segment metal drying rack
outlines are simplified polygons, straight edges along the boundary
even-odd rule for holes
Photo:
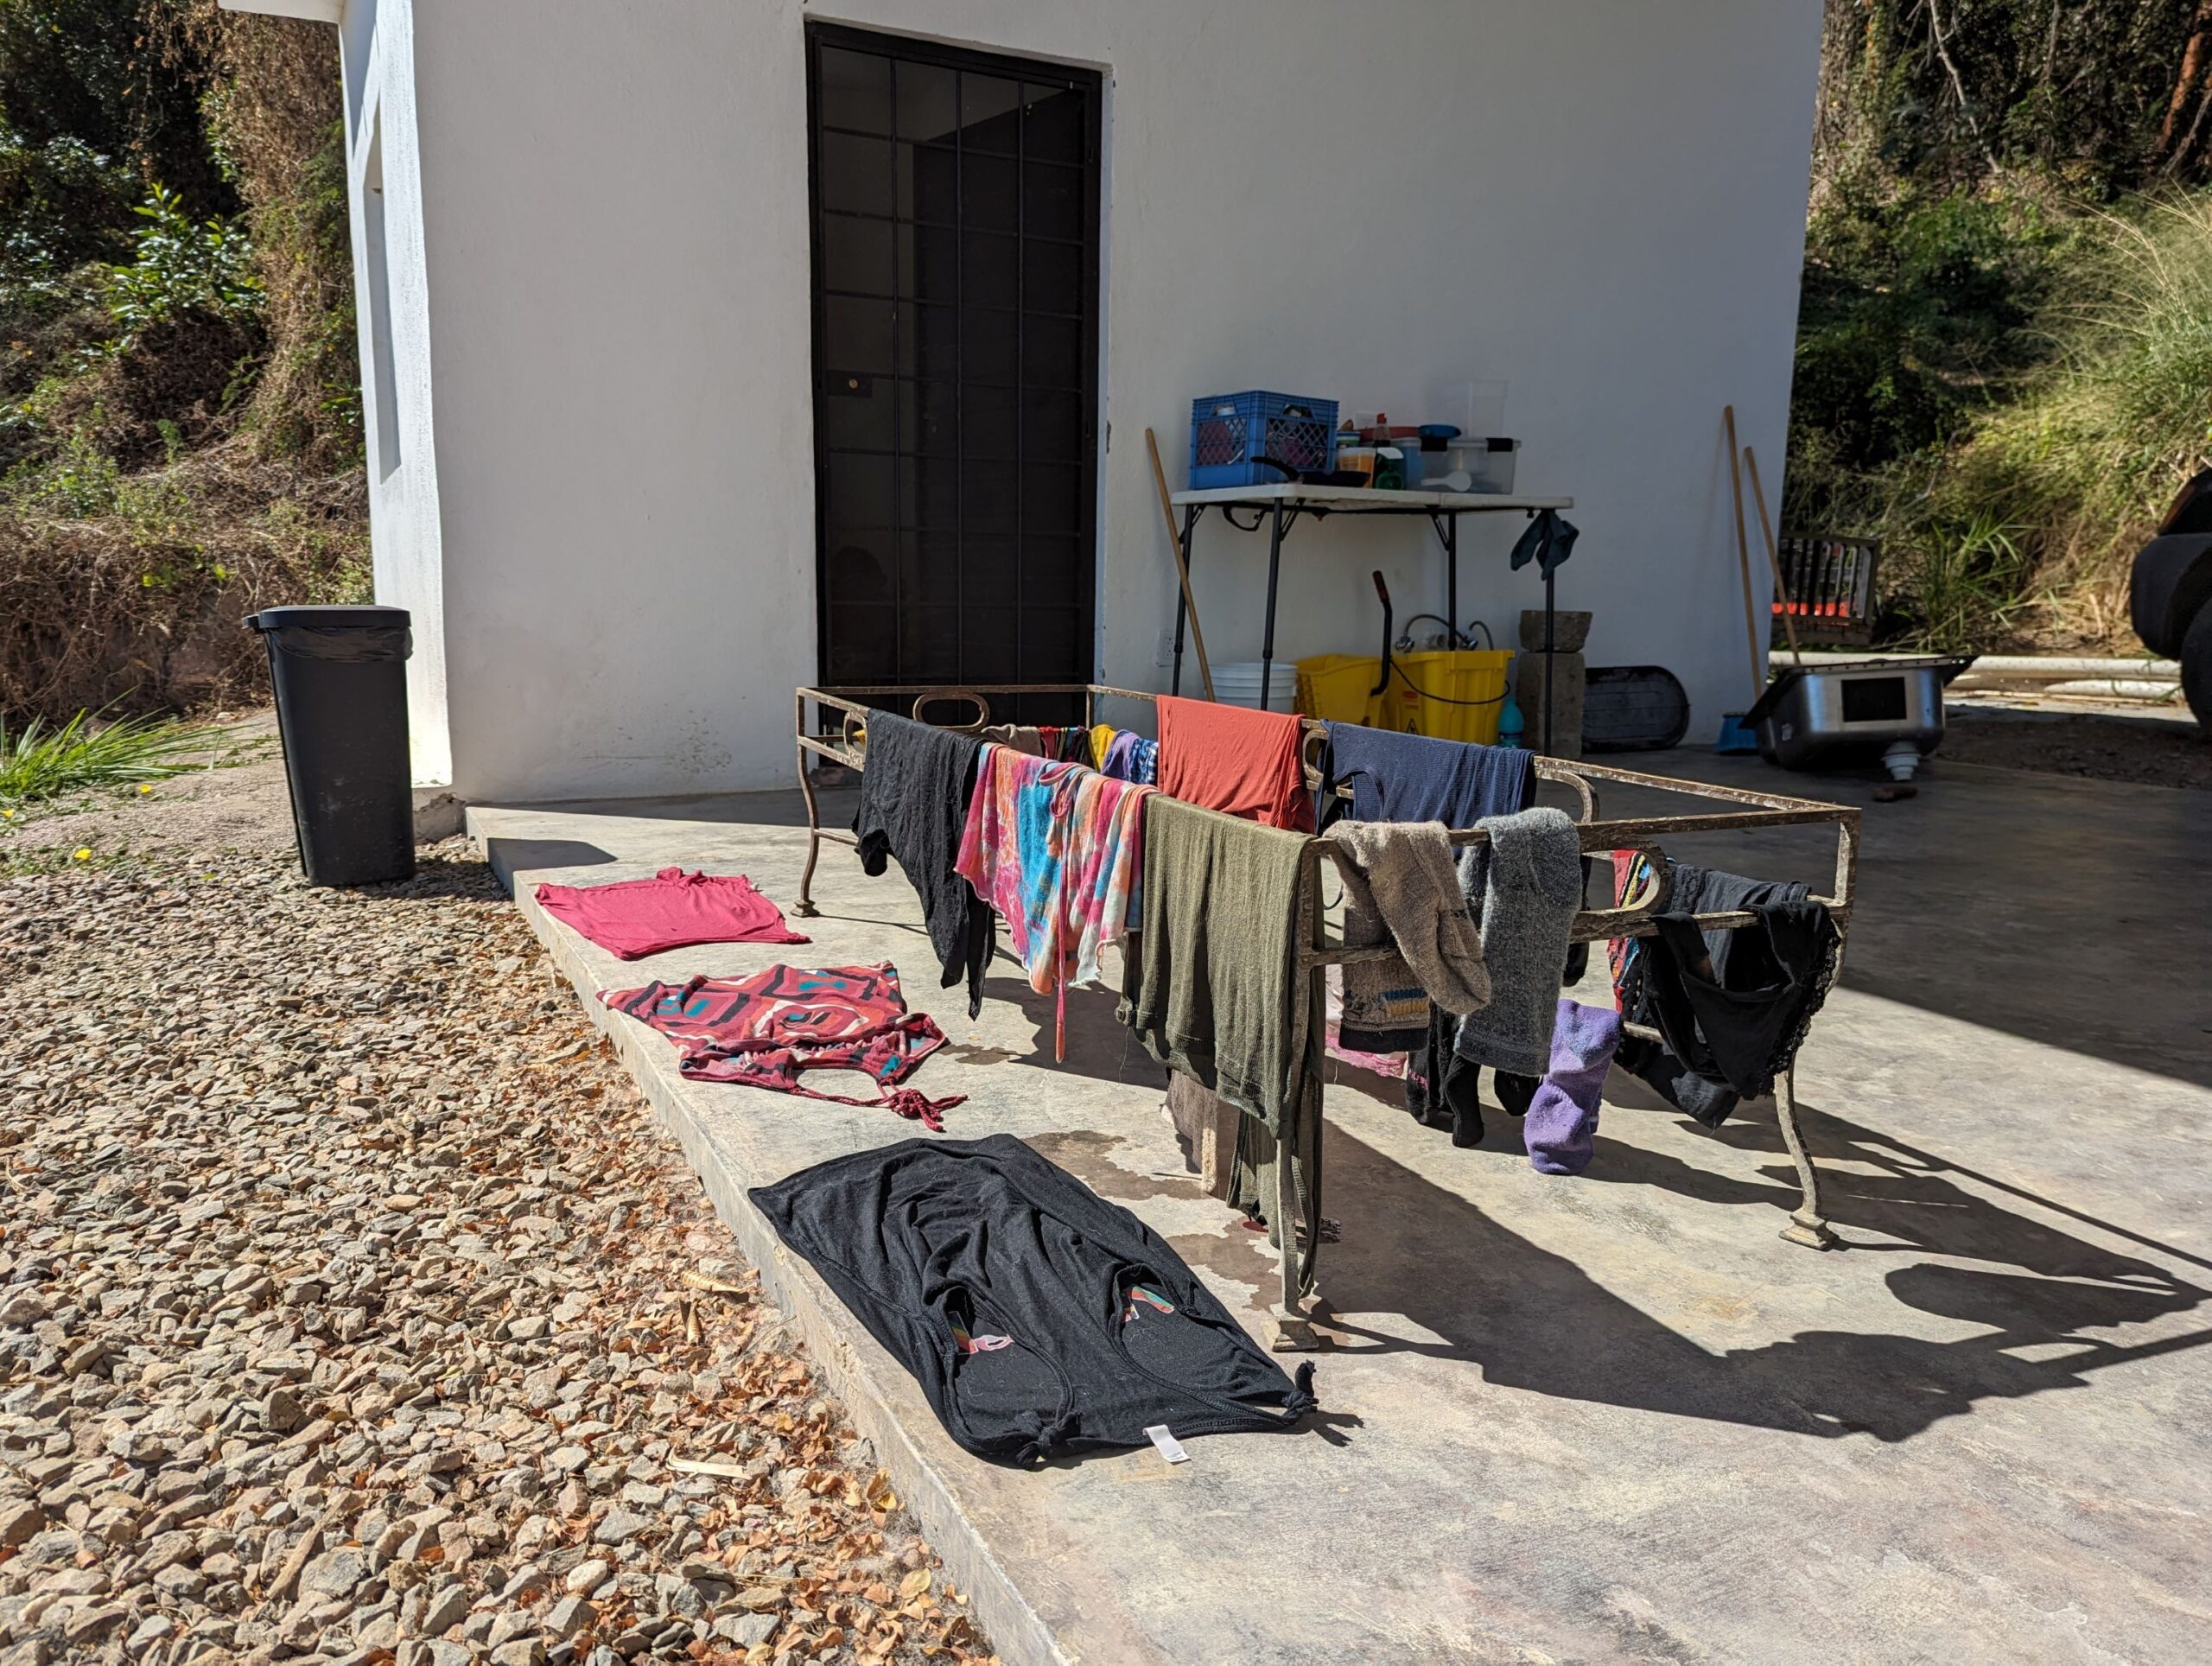
[[[1812,899],[1827,906],[1840,938],[1848,938],[1861,814],[1855,807],[1661,776],[1580,760],[1535,756],[1535,775],[1575,793],[1580,849],[1586,854],[1634,849],[1649,856],[1658,881],[1649,894],[1627,906],[1581,909],[1572,922],[1570,941],[1654,935],[1670,887],[1662,836],[1831,824],[1837,837],[1833,893]],[[801,687],[795,689],[794,722],[801,787],[807,810],[809,844],[794,911],[804,918],[817,914],[810,891],[823,840],[856,846],[854,834],[822,825],[809,753],[857,773],[865,770],[865,725],[875,701],[908,700],[914,722],[933,707],[962,702],[976,709],[972,720],[936,726],[975,734],[992,722],[988,696],[1082,696],[1086,728],[1095,722],[1101,700],[1155,703],[1157,695],[1096,684]],[[1335,840],[1309,836],[1301,852],[1296,919],[1298,965],[1307,982],[1294,1024],[1294,1052],[1305,1061],[1295,1130],[1281,1141],[1287,1152],[1319,1153],[1323,1109],[1319,1038],[1325,1024],[1325,967],[1385,957],[1389,948],[1350,948],[1331,940],[1321,893],[1320,862],[1347,860]],[[1274,1220],[1279,1251],[1280,1299],[1271,1308],[1277,1351],[1304,1351],[1319,1346],[1311,1310],[1320,1233],[1318,1180],[1301,1199],[1297,1162],[1276,1160]],[[1778,1126],[1800,1180],[1801,1200],[1780,1235],[1791,1243],[1827,1250],[1838,1242],[1821,1212],[1817,1173],[1797,1122],[1793,1069],[1778,1077],[1774,1095]],[[1725,804],[1728,809],[1694,813],[1602,819],[1595,783],[1652,789]],[[1756,915],[1738,912],[1694,914],[1700,930],[1726,929],[1756,924]],[[1323,730],[1308,721],[1306,749],[1307,785],[1320,786],[1314,759]],[[1487,840],[1484,830],[1452,830],[1455,848]],[[1648,1027],[1628,1023],[1625,1033],[1658,1040]],[[1242,1128],[1267,1137],[1249,1116]],[[807,724],[809,702],[817,707],[816,724]],[[1307,1225],[1302,1247],[1294,1222]]]

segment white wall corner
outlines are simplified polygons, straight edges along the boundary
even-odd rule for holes
[[[345,0],[218,0],[219,9],[228,11],[295,17],[334,24],[341,21]]]

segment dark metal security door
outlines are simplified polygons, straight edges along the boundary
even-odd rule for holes
[[[1096,74],[821,25],[809,29],[821,668],[830,684],[1085,682],[1092,677],[1100,88]],[[1046,722],[1068,714],[1043,709],[1018,715]]]

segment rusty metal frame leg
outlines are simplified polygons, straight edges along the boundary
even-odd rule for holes
[[[1318,1196],[1309,1196],[1319,1185],[1323,1082],[1318,1058],[1325,1012],[1325,969],[1300,956],[1301,996],[1294,1026],[1294,1052],[1300,1076],[1294,1120],[1276,1145],[1274,1197],[1269,1201],[1279,1242],[1280,1294],[1271,1313],[1274,1333],[1270,1345],[1277,1352],[1310,1351],[1320,1346],[1306,1305],[1319,1252],[1321,1230]],[[1310,842],[1301,858],[1295,930],[1308,949],[1325,949],[1325,922],[1321,907],[1318,842]],[[1313,1240],[1300,1249],[1298,1230],[1306,1224]],[[1299,1165],[1308,1165],[1301,1190]]]
[[[799,783],[806,807],[809,830],[808,848],[793,912],[801,918],[815,918],[819,912],[810,897],[810,886],[818,859],[821,835],[818,804],[809,766],[809,754],[803,743],[796,747]],[[803,695],[795,697],[795,734],[802,739],[805,736],[805,701]]]
[[[1821,1250],[1836,1248],[1840,1242],[1821,1212],[1817,1174],[1797,1122],[1792,1068],[1777,1079],[1774,1095],[1777,1120],[1785,1144],[1798,1170],[1802,1193],[1801,1203],[1779,1236],[1788,1242]]]

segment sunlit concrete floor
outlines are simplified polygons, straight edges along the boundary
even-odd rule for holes
[[[1615,1073],[1591,1171],[1574,1180],[1535,1174],[1502,1112],[1484,1149],[1458,1150],[1398,1109],[1396,1084],[1331,1064],[1325,1207],[1343,1233],[1322,1255],[1319,1288],[1337,1345],[1318,1357],[1321,1413],[1303,1434],[1198,1439],[1176,1469],[1147,1449],[1022,1474],[977,1463],[949,1442],[912,1383],[768,1231],[742,1193],[823,1158],[915,1133],[888,1113],[678,1081],[666,1042],[592,1005],[896,1477],[1010,1661],[2183,1660],[2212,1653],[2211,1285],[2212,934],[2206,906],[2212,795],[1935,764],[1915,801],[1873,805],[1868,780],[1810,779],[1687,751],[1622,761],[1865,804],[1860,901],[1841,980],[1799,1059],[1798,1092],[1844,1248],[1821,1254],[1777,1237],[1797,1191],[1769,1104],[1709,1133]],[[579,992],[662,977],[890,958],[953,1041],[914,1078],[931,1095],[966,1092],[947,1135],[1012,1131],[1165,1234],[1258,1333],[1272,1264],[1262,1243],[1184,1173],[1153,1065],[1116,1027],[1107,992],[1071,999],[1067,1062],[1052,1062],[1050,1006],[997,965],[978,1021],[936,982],[913,895],[896,872],[869,881],[848,849],[824,845],[810,947],[720,946],[621,964],[535,910],[531,883],[632,877],[668,863],[746,874],[788,907],[805,850],[803,804],[797,794],[470,811],[470,825]],[[1821,836],[1795,831],[1676,842],[1677,855],[1764,874],[1827,878]],[[850,795],[824,795],[827,824],[849,820]]]

